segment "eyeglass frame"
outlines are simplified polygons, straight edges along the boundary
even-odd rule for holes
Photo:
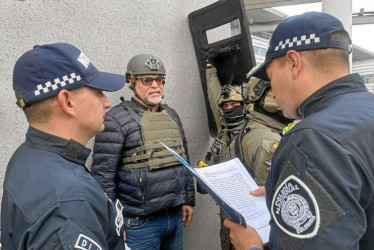
[[[154,78],[152,77],[143,77],[137,78],[139,77],[134,76],[134,78],[132,78],[132,83],[134,84],[136,80],[141,80],[142,84],[145,86],[151,86],[153,82],[154,81],[155,81],[157,85],[164,85],[165,83],[165,75],[161,75]],[[152,79],[152,82],[148,83],[150,84],[145,83],[145,79]],[[162,81],[159,83],[156,81],[158,80],[160,79]]]

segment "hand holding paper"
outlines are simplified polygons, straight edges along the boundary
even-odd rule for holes
[[[268,242],[270,230],[269,222],[270,216],[266,206],[265,196],[253,196],[248,193],[259,188],[247,171],[238,158],[208,167],[195,169],[174,151],[162,143],[160,143],[164,146],[190,170],[194,176],[218,204],[234,222],[240,224],[245,227],[248,224],[256,229],[261,238],[264,243]]]

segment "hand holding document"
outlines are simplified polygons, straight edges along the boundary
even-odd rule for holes
[[[233,221],[244,226],[247,224],[255,228],[262,239],[263,243],[268,242],[270,227],[269,225],[270,215],[267,209],[266,204],[265,196],[253,196],[248,193],[259,188],[238,158],[208,167],[195,169],[174,151],[163,144],[166,148],[188,168],[199,182]]]

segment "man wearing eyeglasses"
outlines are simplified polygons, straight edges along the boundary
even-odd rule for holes
[[[182,239],[183,227],[188,225],[191,221],[195,203],[193,178],[186,168],[182,166],[178,160],[164,149],[160,142],[164,143],[175,150],[189,162],[189,158],[186,139],[180,119],[177,113],[166,104],[161,104],[165,82],[165,69],[162,61],[153,55],[141,54],[131,58],[127,66],[126,79],[133,94],[131,101],[124,101],[107,112],[104,123],[106,129],[95,137],[92,172],[107,194],[113,200],[118,198],[124,207],[123,211],[127,243],[132,250],[147,249],[183,249]]]

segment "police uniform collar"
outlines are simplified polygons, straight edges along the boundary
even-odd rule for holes
[[[142,108],[143,109],[147,111],[151,111],[151,109],[138,102],[133,96],[131,99],[131,103],[132,102],[136,104]],[[163,110],[163,107],[162,109],[161,105],[160,103],[156,111],[157,112],[159,112]]]
[[[367,92],[364,82],[360,75],[356,73],[350,74],[332,81],[315,92],[305,100],[303,102],[298,109],[299,116],[303,118],[306,117],[315,111],[319,106],[332,98],[346,93],[361,92]]]
[[[30,143],[33,147],[37,147],[55,153],[68,160],[73,162],[84,166],[89,155],[91,150],[87,148],[79,143],[73,140],[67,140],[63,138],[52,135],[39,130],[29,126],[26,136],[26,143]]]

